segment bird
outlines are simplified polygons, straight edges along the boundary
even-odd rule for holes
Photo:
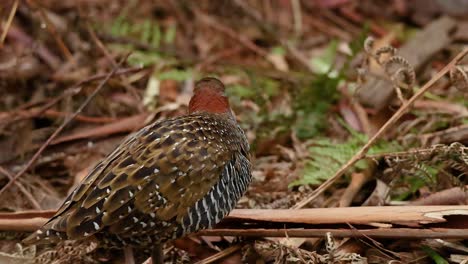
[[[25,245],[58,243],[63,240],[83,240],[93,238],[106,247],[139,249],[144,248],[152,250],[153,263],[163,262],[162,245],[166,242],[206,228],[211,228],[230,212],[247,189],[251,181],[250,147],[244,131],[238,124],[225,93],[224,84],[216,78],[207,77],[196,82],[186,115],[155,122],[130,135],[90,171],[65,200],[54,216],[35,232],[22,241]]]

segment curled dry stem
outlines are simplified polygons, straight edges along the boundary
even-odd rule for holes
[[[459,90],[463,92],[468,92],[468,75],[466,71],[460,66],[454,66],[450,71],[450,78],[453,85]]]
[[[405,58],[397,55],[397,49],[391,46],[380,47],[374,51],[374,39],[369,37],[366,40],[364,44],[364,49],[367,56],[363,64],[362,68],[368,68],[369,64],[369,59],[371,58],[375,60],[379,66],[383,67],[385,73],[392,83],[392,86],[401,102],[403,103],[407,100],[404,98],[410,96],[411,89],[414,85],[416,80],[414,68]],[[363,78],[362,73],[368,72],[361,70],[360,78]]]

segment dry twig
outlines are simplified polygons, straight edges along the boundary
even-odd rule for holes
[[[15,0],[11,9],[10,14],[3,28],[2,34],[0,38],[0,48],[3,47],[3,44],[7,35],[7,33],[10,27],[16,12],[18,6],[19,0]]]

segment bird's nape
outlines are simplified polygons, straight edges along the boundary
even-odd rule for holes
[[[225,95],[225,88],[223,83],[215,78],[209,77],[202,79],[196,83],[194,89],[194,93],[190,101],[189,106],[189,113],[203,112],[212,113],[223,113],[232,114],[231,111],[228,99]]]

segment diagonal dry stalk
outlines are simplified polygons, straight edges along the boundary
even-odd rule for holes
[[[29,201],[33,208],[37,210],[41,210],[42,209],[40,204],[39,203],[29,191],[27,191],[25,187],[20,183],[16,181],[14,183],[16,186],[20,191]],[[1,166],[0,167],[0,174],[6,175],[9,180],[13,179],[14,176],[7,170]]]
[[[292,207],[292,209],[298,209],[303,207],[315,199],[327,189],[336,181],[352,166],[358,161],[364,158],[369,149],[376,141],[380,137],[404,114],[410,109],[414,102],[422,96],[426,92],[442,77],[446,74],[468,53],[468,49],[464,49],[448,64],[430,80],[406,102],[395,113],[363,147],[345,164],[332,176],[305,198]]]

